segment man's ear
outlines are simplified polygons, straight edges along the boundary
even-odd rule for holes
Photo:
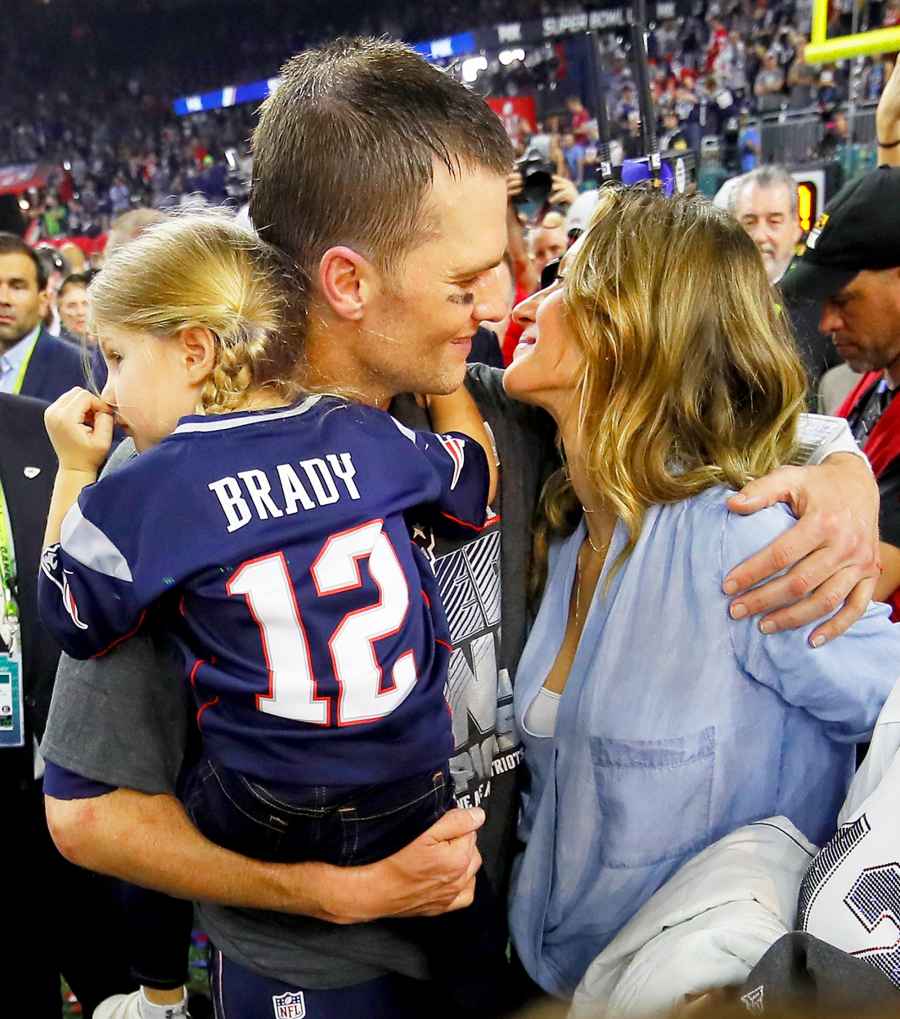
[[[46,288],[39,292],[39,316],[42,321],[46,316],[51,307],[51,299],[49,289]]]
[[[342,318],[356,321],[362,318],[367,304],[373,297],[379,276],[378,269],[367,259],[347,246],[335,246],[327,250],[321,258],[319,266],[319,286],[322,294],[334,313]]]
[[[178,333],[176,339],[181,345],[181,350],[190,383],[201,384],[212,372],[216,363],[216,352],[217,340],[214,334],[208,328],[197,326],[183,329]]]

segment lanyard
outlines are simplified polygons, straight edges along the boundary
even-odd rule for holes
[[[16,599],[15,563],[10,520],[5,495],[0,483],[0,581],[0,637],[2,644],[0,651],[0,748],[21,747],[25,744],[25,723],[21,667],[21,636]]]
[[[15,594],[17,588],[14,549],[12,539],[9,514],[5,494],[0,483],[0,583],[2,587],[0,606],[0,618],[5,619],[18,619],[18,609]]]
[[[37,342],[40,337],[40,328],[39,326],[37,332],[28,349],[21,363],[12,391],[13,394],[19,394],[21,390],[28,367],[36,346]],[[5,500],[3,509],[5,510]]]

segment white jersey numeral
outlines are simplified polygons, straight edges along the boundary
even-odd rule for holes
[[[324,597],[363,586],[358,561],[367,557],[370,574],[380,593],[377,602],[349,613],[337,625],[328,642],[335,677],[338,684],[337,725],[342,726],[372,721],[390,714],[409,695],[418,677],[412,650],[397,656],[387,685],[373,643],[401,631],[411,602],[408,583],[389,538],[383,531],[383,520],[374,520],[328,538],[312,565],[311,572],[318,596]],[[225,585],[229,594],[243,595],[259,629],[269,676],[269,694],[257,696],[257,708],[266,713],[319,725],[330,725],[330,699],[318,696],[306,631],[283,553],[278,552],[242,564]]]

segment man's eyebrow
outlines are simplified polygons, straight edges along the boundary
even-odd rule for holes
[[[455,280],[464,280],[471,279],[480,275],[499,266],[503,260],[503,255],[500,258],[474,268],[465,268],[451,274],[451,278]]]

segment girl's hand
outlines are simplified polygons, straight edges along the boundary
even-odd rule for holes
[[[97,474],[109,453],[112,440],[114,421],[113,408],[103,400],[83,388],[75,387],[58,398],[45,412],[45,426],[58,458],[60,470],[67,470]]]

